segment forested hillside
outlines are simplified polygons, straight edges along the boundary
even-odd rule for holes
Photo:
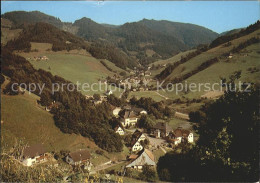
[[[106,103],[94,107],[91,102],[88,102],[82,94],[76,91],[71,92],[65,87],[63,91],[62,90],[55,92],[52,96],[52,83],[68,84],[69,82],[58,76],[54,76],[49,72],[40,69],[36,70],[25,58],[15,55],[7,49],[3,47],[2,52],[2,73],[12,79],[4,91],[5,94],[14,95],[19,94],[10,88],[14,82],[19,83],[24,83],[28,84],[31,83],[46,84],[39,102],[44,106],[48,106],[54,101],[62,103],[59,107],[51,111],[54,115],[55,125],[63,132],[80,134],[85,137],[89,137],[91,139],[100,147],[110,152],[113,151],[121,151],[123,146],[119,137],[113,130],[107,121],[110,117],[110,106]],[[39,88],[33,93],[39,95]]]

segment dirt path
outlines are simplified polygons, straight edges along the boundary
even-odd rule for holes
[[[165,149],[161,146],[160,145],[160,149],[166,154],[167,153]]]
[[[169,98],[163,95],[156,91],[153,92],[155,93],[163,98],[167,100],[168,98],[169,100]]]
[[[126,161],[122,161],[118,162],[113,164],[114,163],[105,164],[107,163],[100,165],[99,165],[94,168],[93,169],[91,172],[95,172],[99,171],[104,170],[111,167],[124,163]]]
[[[175,117],[180,118],[185,120],[189,120],[189,115],[184,113],[178,112],[176,110],[175,115]]]

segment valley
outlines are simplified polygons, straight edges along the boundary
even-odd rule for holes
[[[260,21],[243,28],[231,30],[221,34],[199,25],[162,20],[144,19],[119,25],[100,24],[88,18],[84,17],[71,22],[63,22],[59,18],[36,11],[14,11],[1,14],[1,57],[2,61],[1,84],[1,141],[3,148],[1,163],[5,167],[1,171],[5,181],[21,182],[25,181],[38,182],[102,182],[107,181],[118,182],[182,182],[223,180],[214,174],[219,171],[224,180],[233,181],[247,176],[255,178],[255,160],[258,156],[255,150],[257,142],[258,98],[260,63]],[[43,91],[36,89],[31,92],[22,88],[32,83],[44,85]],[[251,92],[232,91],[238,83],[243,83],[242,87],[251,86]],[[54,84],[67,86],[63,90],[53,89]],[[191,85],[201,86],[201,88],[192,89]],[[206,90],[206,83],[214,87]],[[245,137],[250,143],[242,141]],[[225,84],[231,87],[225,88]],[[203,176],[204,171],[207,175]]]

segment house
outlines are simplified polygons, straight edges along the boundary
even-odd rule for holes
[[[157,138],[163,138],[167,137],[172,130],[172,129],[169,125],[168,123],[163,122],[159,122],[154,126],[152,128],[152,135],[153,135]]]
[[[89,95],[85,95],[85,97],[88,101],[88,99],[93,99],[93,96]]]
[[[70,164],[71,165],[79,165],[83,164],[87,166],[91,166],[90,159],[91,155],[90,155],[89,151],[85,150],[80,150],[75,152],[69,153],[69,154],[66,158],[66,162]]]
[[[132,141],[136,141],[140,142],[146,140],[144,139],[148,139],[146,137],[141,131],[137,130],[132,134]]]
[[[137,113],[137,114],[142,115],[147,115],[147,111],[142,108],[139,108],[135,107],[131,109]]]
[[[139,151],[143,149],[143,146],[141,144],[142,140],[144,142],[147,138],[141,131],[137,130],[132,134],[132,139],[131,148],[132,152],[134,152]]]
[[[55,109],[59,108],[62,104],[63,103],[53,101],[51,105],[45,107],[45,110],[49,112],[50,111],[53,109]]]
[[[43,162],[44,162],[48,159],[48,155],[47,155],[45,150],[42,144],[37,144],[35,145],[26,147],[23,152],[22,163],[23,165],[27,166],[31,166],[38,163]]]
[[[141,88],[140,86],[139,91],[145,91],[145,90],[142,86]]]
[[[142,150],[143,148],[143,147],[139,141],[133,141],[133,143],[131,145],[131,151],[133,152],[137,152]]]
[[[144,76],[151,76],[151,72],[149,71],[145,71]]]
[[[142,169],[144,165],[153,166],[153,167],[156,166],[155,159],[153,153],[147,149],[145,149],[139,153],[137,158],[133,160],[132,159],[128,165],[126,165],[126,168],[140,169],[140,170]]]
[[[231,52],[228,56],[229,59],[233,58],[233,54]]]
[[[114,129],[115,131],[115,132],[122,136],[125,134],[125,133],[122,127],[118,126]]]
[[[193,143],[194,139],[193,141],[193,133],[188,130],[183,129],[179,128],[175,130],[169,134],[168,138],[170,141],[171,142],[175,145],[177,145],[181,143],[182,142],[187,141],[189,143]]]
[[[110,90],[107,90],[106,95],[108,96],[114,93]]]
[[[138,118],[134,111],[130,110],[124,110],[123,112],[120,121],[121,119],[120,123],[121,122],[123,127],[130,126],[135,126],[138,120]]]
[[[114,107],[112,108],[113,112],[113,115],[116,117],[120,116],[119,115],[120,110],[121,112],[121,108],[119,107]]]

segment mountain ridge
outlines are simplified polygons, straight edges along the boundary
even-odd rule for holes
[[[67,22],[63,22],[58,18],[36,11],[29,12],[21,11],[16,11],[14,12],[9,12],[2,15],[2,17],[10,20],[14,22],[14,26],[18,27],[24,24],[28,24],[40,22],[48,23],[73,34],[81,37],[88,41],[97,41],[102,43],[110,44],[120,49],[129,56],[135,59],[144,65],[151,63],[160,58],[168,58],[175,55],[180,52],[202,44],[208,44],[216,38],[218,37],[218,34],[204,27],[186,23],[173,22],[162,20],[163,21],[147,20],[147,19],[136,22],[125,23],[125,24],[118,26],[100,24],[86,17],[84,17],[72,23]],[[155,53],[151,55],[146,54],[146,50],[151,50]],[[185,31],[181,31],[182,28]]]

